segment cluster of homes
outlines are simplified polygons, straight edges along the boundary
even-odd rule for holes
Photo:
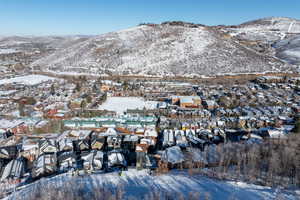
[[[275,77],[267,76],[258,78],[245,84],[233,85],[210,85],[179,82],[137,80],[133,81],[114,81],[90,80],[78,81],[57,79],[40,83],[36,85],[14,84],[6,84],[0,93],[0,183],[21,183],[35,180],[41,177],[55,175],[68,172],[75,175],[96,172],[102,172],[131,167],[141,168],[155,168],[162,163],[168,163],[172,165],[184,162],[186,153],[192,149],[197,149],[201,152],[220,143],[245,141],[259,142],[267,138],[283,138],[293,130],[300,107],[300,78]],[[121,115],[111,110],[103,110],[99,107],[108,97],[115,96],[121,97],[131,95],[141,97],[148,101],[155,102],[155,107],[150,109],[129,109]]]
[[[80,173],[87,173],[95,171],[122,169],[132,166],[136,166],[137,168],[154,167],[156,163],[148,155],[149,152],[156,152],[156,148],[158,139],[157,124],[157,118],[153,117],[137,117],[107,118],[102,117],[86,120],[79,119],[67,120],[63,123],[67,130],[62,133],[36,134],[18,134],[8,130],[2,134],[0,153],[0,157],[1,181],[21,180],[34,179],[41,177],[65,172]]]

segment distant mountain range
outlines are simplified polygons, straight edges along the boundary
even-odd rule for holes
[[[81,73],[105,75],[130,75],[153,76],[209,76],[226,74],[249,73],[279,72],[296,71],[300,61],[300,20],[281,17],[273,17],[256,20],[233,26],[208,26],[177,21],[167,22],[160,24],[144,24],[128,29],[96,36],[36,37],[6,37],[0,38],[0,53],[11,53],[8,49],[27,52],[37,48],[44,53],[31,60],[28,65],[34,70],[49,71],[55,73]]]

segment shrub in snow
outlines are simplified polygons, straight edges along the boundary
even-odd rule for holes
[[[175,146],[171,147],[170,147],[165,150],[162,155],[162,161],[173,164],[178,164],[183,162],[184,160],[184,156],[180,148],[181,147]]]

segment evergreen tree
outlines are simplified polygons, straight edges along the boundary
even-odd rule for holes
[[[293,130],[294,133],[300,133],[300,116],[297,116],[295,119],[295,126]]]
[[[25,114],[24,107],[25,107],[23,103],[21,102],[20,101],[18,108],[20,116],[25,116]]]
[[[127,81],[124,81],[122,85],[123,86],[123,90],[128,90],[129,89],[129,85]]]
[[[34,97],[28,97],[27,100],[27,104],[31,105],[35,105],[37,102]]]
[[[92,89],[92,90],[95,94],[98,90],[97,84],[95,83],[94,82]]]
[[[55,89],[54,84],[52,84],[50,90],[51,95],[54,95],[55,93]]]
[[[80,106],[82,110],[86,107],[86,101],[84,100],[82,100]]]
[[[91,103],[92,102],[92,98],[89,94],[86,98],[87,103]]]
[[[76,84],[75,90],[78,92],[81,90],[81,85],[78,81]]]

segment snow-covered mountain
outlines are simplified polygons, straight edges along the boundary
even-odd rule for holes
[[[291,18],[281,17],[269,17],[271,18],[266,18],[250,21],[237,26],[221,26],[216,28],[223,32],[230,35],[236,39],[242,44],[244,44],[253,49],[264,54],[277,57],[283,61],[290,64],[299,65],[299,57],[300,52],[298,46],[299,48],[300,26],[300,20],[295,19]]]
[[[286,39],[282,40],[277,42],[273,45],[277,50],[276,56],[292,64],[295,64],[300,65],[300,35],[299,35]]]
[[[182,22],[167,22],[160,24],[146,24],[119,31],[96,36],[12,36],[0,37],[0,64],[6,65],[11,63],[20,64],[24,70],[30,69],[34,70],[49,71],[54,73],[106,75],[126,75],[157,76],[208,76],[239,73],[254,73],[295,71],[295,67],[290,64],[298,64],[298,47],[294,46],[300,33],[300,21],[295,19],[279,17],[272,17],[251,21],[235,26],[208,26]]]
[[[158,75],[162,76],[171,75],[182,76],[205,75],[215,75],[233,73],[259,73],[269,71],[284,71],[291,68],[272,56],[260,53],[253,49],[241,43],[234,37],[232,37],[213,27],[179,22],[167,22],[160,24],[147,24],[116,32],[113,32],[93,37],[85,41],[77,43],[69,47],[57,51],[50,55],[36,61],[31,64],[32,68],[37,66],[45,71],[68,72],[76,72],[98,74],[118,74],[127,75],[131,74],[146,75]]]
[[[30,52],[33,48],[38,49],[40,48],[41,50],[50,49],[56,49],[65,48],[69,46],[73,45],[78,42],[82,42],[88,38],[88,36],[1,36],[0,39],[0,50],[10,49],[14,49],[19,52]]]
[[[29,71],[29,65],[33,62],[43,57],[47,56],[60,49],[64,49],[77,43],[82,42],[89,38],[89,36],[0,36],[0,67],[5,68],[5,71],[9,72],[10,71],[24,71],[22,70]]]
[[[300,34],[300,21],[296,19],[289,18],[283,17],[269,17],[271,18],[266,18],[250,21],[237,26],[224,27],[229,31],[231,35],[236,36],[243,39],[257,41],[270,42],[274,42],[288,37],[295,34]]]

